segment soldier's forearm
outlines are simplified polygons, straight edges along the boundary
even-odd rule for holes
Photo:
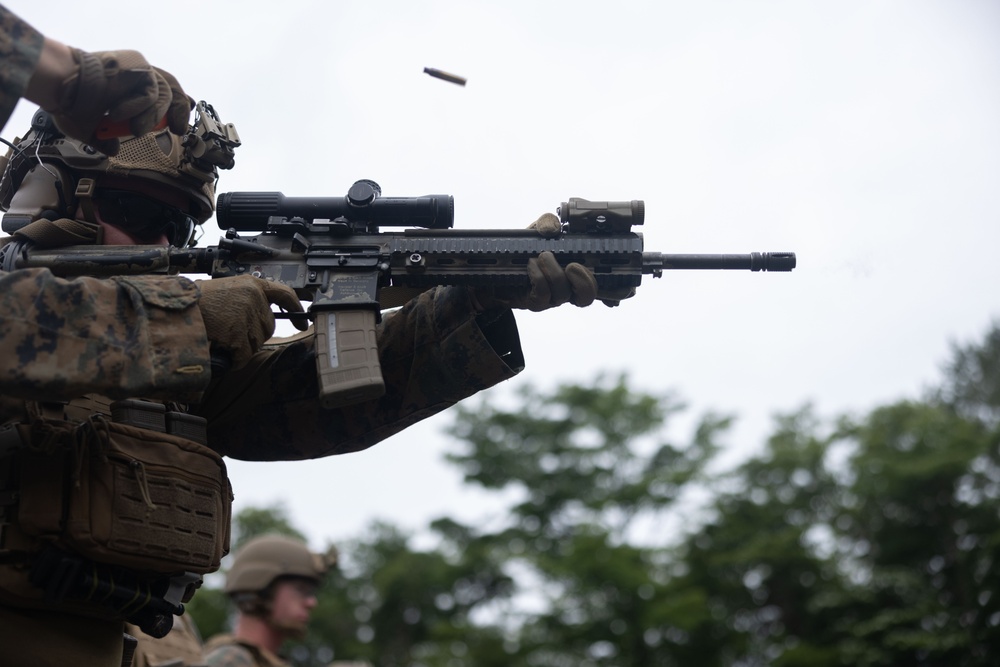
[[[0,5],[0,126],[6,123],[18,101],[25,93],[29,80],[33,75],[41,54],[44,38],[41,34],[8,9]]]
[[[208,342],[196,303],[199,292],[191,280],[175,278],[133,277],[105,280],[86,278],[71,280],[58,279],[45,269],[32,269],[0,274],[0,393],[6,396],[38,400],[67,400],[94,391],[113,398],[136,396],[196,400],[210,380]]]
[[[42,108],[51,111],[56,109],[59,105],[58,94],[61,84],[75,72],[78,66],[75,61],[68,46],[50,38],[45,37],[38,61],[25,91],[25,98],[37,104]]]

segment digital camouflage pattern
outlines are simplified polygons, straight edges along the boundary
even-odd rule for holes
[[[208,667],[289,667],[290,664],[270,651],[237,639],[231,635],[226,634],[214,636],[205,646],[205,662]]]
[[[362,450],[488,387],[514,376],[524,366],[513,313],[504,311],[476,317],[467,289],[443,286],[423,293],[400,309],[386,315],[377,329],[378,348],[387,393],[379,399],[330,411],[319,406],[315,353],[311,331],[288,341],[269,344],[245,368],[225,374],[206,394],[205,401],[193,410],[209,422],[209,444],[221,454],[244,460],[299,460]]]
[[[165,278],[136,276],[104,280],[85,278],[69,281],[56,278],[48,270],[34,269],[0,273],[0,393],[0,416],[11,417],[7,401],[27,399],[53,401],[72,399],[87,393],[100,393],[115,399],[137,395],[188,401],[198,397],[210,378],[208,343],[197,304],[198,286],[186,278]]]
[[[31,75],[39,58],[44,38],[41,34],[6,8],[0,4],[0,126],[6,123],[26,88]]]
[[[317,378],[312,336],[269,345],[241,369],[226,374],[211,386],[207,338],[196,303],[198,286],[187,278],[127,277],[104,280],[85,278],[69,281],[56,278],[46,270],[34,269],[0,274],[0,424],[24,419],[24,400],[64,401],[95,392],[112,398],[141,397],[189,402],[191,412],[209,419],[209,445],[224,455],[246,460],[297,460],[358,451],[517,373],[523,365],[513,315],[508,311],[484,330],[476,320],[466,289],[434,288],[384,319],[377,332],[387,394],[378,400],[333,410],[322,410],[317,400]]]
[[[161,638],[153,638],[134,625],[126,624],[125,631],[138,640],[131,667],[160,667],[167,665],[174,667],[204,667],[202,642],[200,636],[188,614],[175,619],[174,625],[168,634]]]
[[[278,656],[261,648],[237,640],[234,636],[227,634],[214,636],[206,645],[205,664],[209,667],[289,667],[290,663]],[[329,667],[374,667],[371,663],[363,661],[338,661],[330,662]]]

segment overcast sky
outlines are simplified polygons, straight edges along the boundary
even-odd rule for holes
[[[1000,313],[993,291],[1000,282],[1000,4],[993,0],[677,1],[314,1],[169,2],[35,0],[6,3],[45,34],[88,50],[138,48],[153,63],[173,73],[192,96],[208,101],[242,136],[235,170],[223,174],[218,191],[279,190],[288,195],[343,195],[355,179],[379,181],[386,196],[454,195],[457,228],[521,228],[570,197],[646,200],[645,248],[660,253],[795,251],[799,267],[789,275],[736,272],[668,272],[662,280],[646,277],[636,297],[613,311],[601,305],[517,314],[528,368],[517,378],[480,396],[504,401],[530,383],[545,389],[559,382],[590,382],[599,373],[628,373],[636,389],[684,396],[692,417],[711,409],[740,417],[727,441],[733,458],[754,450],[770,431],[772,415],[811,403],[825,417],[914,396],[935,379],[952,343],[976,341]],[[375,517],[415,530],[441,514],[472,521],[493,511],[441,459],[454,446],[439,432],[451,419],[446,412],[364,452],[317,461],[275,464],[230,462],[237,509],[282,501],[316,547],[356,535]],[[3,135],[24,135],[33,107],[22,102]],[[464,88],[425,75],[423,67],[436,67],[468,78]],[[203,242],[217,243],[219,230],[209,223]]]

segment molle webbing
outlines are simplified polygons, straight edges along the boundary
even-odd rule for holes
[[[0,602],[17,606],[52,609],[89,616],[130,619],[150,634],[169,629],[170,615],[178,613],[203,574],[216,571],[228,550],[232,494],[223,459],[204,444],[205,420],[153,402],[134,399],[114,402],[93,394],[67,403],[27,403],[27,423],[7,425],[0,451],[0,500],[7,502],[0,551]]]
[[[102,236],[100,227],[94,223],[63,218],[53,221],[44,218],[40,218],[23,227],[15,232],[14,236],[31,241],[36,247],[47,248],[77,245],[99,244]]]

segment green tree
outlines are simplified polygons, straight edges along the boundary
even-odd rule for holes
[[[931,392],[932,400],[953,409],[964,416],[981,421],[995,427],[1000,421],[1000,323],[994,323],[981,342],[963,344],[953,343],[951,347],[951,357],[944,366],[944,378],[941,386]]]
[[[957,347],[940,388],[923,401],[903,401],[825,423],[808,407],[779,418],[763,452],[726,474],[703,474],[715,450],[713,438],[729,420],[708,416],[686,448],[649,443],[676,405],[630,391],[621,379],[616,386],[560,387],[547,397],[530,390],[518,408],[502,411],[487,403],[457,411],[453,432],[468,448],[454,458],[470,481],[491,489],[518,492],[510,527],[490,534],[466,533],[468,544],[490,545],[508,565],[519,565],[520,580],[534,581],[544,610],[506,623],[509,664],[894,665],[985,665],[999,652],[998,631],[996,502],[1000,485],[996,424],[1000,363],[1000,335],[993,329],[982,344]],[[678,543],[638,544],[628,530],[643,513],[658,512],[684,510],[690,532]],[[696,488],[710,489],[709,512],[693,515],[679,499]]]
[[[438,539],[433,549],[413,550],[410,536],[389,524],[375,524],[362,537],[342,545],[343,565],[326,582],[313,634],[295,659],[303,667],[323,664],[323,657],[364,658],[381,667],[408,665],[424,667],[577,667],[704,665],[711,667],[902,665],[979,667],[992,664],[1000,653],[1000,531],[997,520],[1000,472],[1000,334],[994,327],[980,343],[955,347],[940,384],[919,400],[904,400],[855,416],[821,419],[810,405],[780,416],[760,453],[721,473],[712,466],[731,418],[710,413],[699,418],[683,445],[668,437],[683,406],[672,396],[655,396],[630,389],[625,377],[601,377],[586,386],[564,384],[545,394],[530,387],[512,406],[500,407],[496,393],[456,407],[450,432],[460,447],[450,458],[468,482],[511,499],[504,516],[470,526],[444,516],[429,526]],[[250,515],[233,531],[237,537],[271,525],[274,514]]]
[[[715,491],[710,519],[687,539],[678,556],[682,564],[671,588],[689,592],[702,601],[707,611],[674,632],[675,653],[682,664],[723,665],[825,665],[838,664],[824,637],[835,620],[842,581],[834,565],[820,555],[813,544],[834,515],[840,488],[825,463],[830,441],[819,433],[820,425],[810,408],[805,408],[780,420],[763,453],[713,480]]]
[[[503,664],[495,660],[503,654],[499,649],[501,639],[494,628],[473,623],[471,617],[478,609],[509,594],[513,584],[493,555],[479,549],[457,550],[448,546],[463,541],[461,526],[445,520],[435,526],[443,538],[441,547],[420,551],[411,548],[408,535],[387,524],[375,524],[366,532],[367,538],[350,544],[352,566],[350,577],[344,581],[341,599],[352,605],[352,611],[340,610],[340,617],[355,619],[353,634],[356,640],[345,645],[352,657],[368,659],[381,667],[448,664],[452,656],[473,654],[489,656],[475,663],[487,667]]]
[[[1000,652],[1000,609],[996,598],[1000,536],[996,520],[1000,483],[995,393],[1000,371],[1000,335],[993,328],[982,345],[957,346],[941,385],[923,401],[903,401],[874,409],[865,416],[839,419],[824,430],[808,409],[781,420],[763,455],[747,461],[717,486],[714,517],[686,544],[686,580],[706,594],[714,617],[702,630],[717,639],[717,651],[702,654],[702,665],[989,665]]]
[[[293,521],[284,505],[280,504],[263,508],[246,507],[233,517],[231,543],[231,551],[234,552],[247,541],[264,534],[277,533],[309,542],[306,537],[298,528],[293,525]]]
[[[449,457],[462,468],[466,481],[517,495],[520,500],[511,508],[509,525],[489,534],[449,525],[456,549],[486,552],[522,580],[536,583],[525,591],[541,611],[527,614],[516,607],[498,608],[496,622],[505,632],[503,664],[548,665],[672,665],[664,634],[650,629],[682,626],[693,607],[690,595],[669,598],[669,550],[679,537],[675,530],[656,535],[651,544],[634,544],[635,534],[650,525],[658,527],[664,511],[679,504],[717,450],[716,436],[728,426],[730,419],[709,414],[701,419],[690,442],[679,447],[666,437],[669,417],[684,408],[670,396],[658,397],[631,390],[622,376],[614,379],[600,377],[590,386],[562,385],[546,396],[529,387],[516,409],[502,409],[485,399],[474,407],[458,406],[451,433],[466,445],[463,452]],[[454,664],[480,664],[481,655]]]

